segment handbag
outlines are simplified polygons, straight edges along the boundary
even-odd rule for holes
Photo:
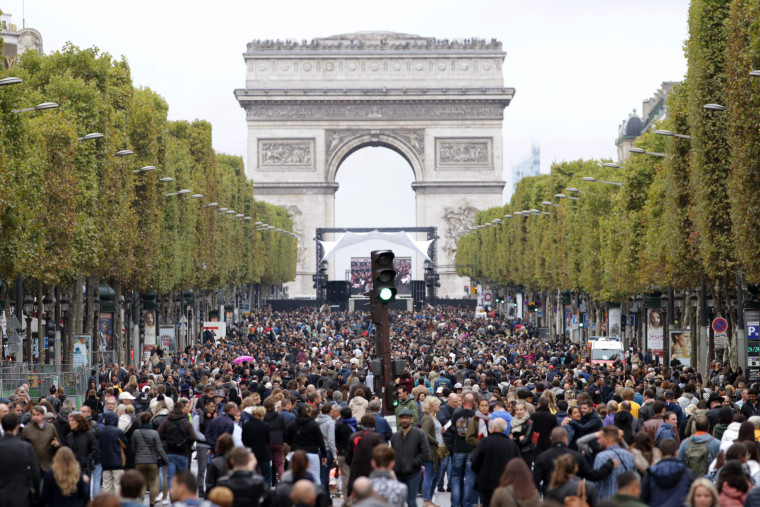
[[[118,441],[120,446],[121,458],[121,463],[122,467],[125,467],[127,462],[127,457],[125,452],[126,448],[126,446],[123,441],[119,440]]]
[[[586,489],[586,484],[584,479],[578,482],[577,494],[568,496],[564,499],[564,503],[565,507],[589,507],[589,504],[587,500]]]
[[[438,460],[441,460],[451,455],[446,445],[439,445],[437,448],[437,456]]]

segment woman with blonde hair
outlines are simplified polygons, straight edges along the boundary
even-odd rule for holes
[[[84,507],[89,499],[89,478],[83,475],[78,462],[71,449],[65,446],[60,448],[55,455],[51,469],[46,472],[43,477],[40,497],[42,505],[49,507]]]
[[[703,478],[697,478],[692,484],[687,496],[685,504],[688,507],[719,507],[719,494],[713,483],[709,479]]]
[[[558,409],[556,403],[556,394],[550,390],[546,390],[540,397],[545,397],[548,401],[548,407],[552,415],[556,415]]]

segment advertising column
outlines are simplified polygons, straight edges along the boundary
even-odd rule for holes
[[[749,310],[745,312],[745,321],[747,341],[747,376],[748,384],[760,381],[760,311],[756,310]]]
[[[156,329],[155,310],[144,310],[144,316],[145,324],[144,331],[143,354],[145,361],[149,360],[152,353],[156,346]]]
[[[647,315],[646,325],[647,333],[647,341],[646,348],[659,356],[662,364],[666,364],[670,361],[663,361],[664,350],[663,346],[664,330],[664,325],[663,310],[660,308],[647,308]]]

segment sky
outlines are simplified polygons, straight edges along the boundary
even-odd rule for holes
[[[246,71],[242,54],[252,39],[306,39],[359,31],[390,31],[451,39],[475,37],[501,40],[507,54],[503,67],[505,86],[516,88],[516,95],[504,114],[504,178],[509,181],[511,166],[529,156],[532,140],[541,146],[541,172],[549,172],[552,162],[582,158],[616,157],[615,140],[619,124],[659,88],[661,82],[681,80],[687,68],[682,46],[687,36],[688,0],[385,0],[381,3],[346,0],[233,1],[203,2],[192,0],[106,0],[25,0],[25,25],[41,31],[46,53],[56,50],[69,41],[80,47],[95,46],[117,57],[124,55],[130,63],[134,84],[153,88],[168,101],[170,120],[204,118],[212,123],[214,148],[220,152],[245,156],[247,134],[244,114],[232,92],[244,86]],[[414,226],[414,195],[409,186],[414,176],[405,161],[385,149],[362,149],[347,160],[337,175],[341,187],[336,198],[336,226]],[[381,218],[366,212],[380,174],[393,175],[399,186],[399,202]],[[0,0],[0,9],[13,15],[13,22],[22,25],[22,0]]]

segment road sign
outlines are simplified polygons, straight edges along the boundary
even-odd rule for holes
[[[540,318],[543,316],[543,312],[540,310],[539,310],[536,312],[536,316]]]
[[[6,334],[7,326],[7,320],[4,310],[0,316],[0,327],[2,330],[2,334],[3,338]]]
[[[722,317],[718,317],[713,320],[712,324],[712,328],[715,333],[726,333],[728,325],[726,320]]]
[[[747,340],[760,340],[760,322],[754,321],[750,322],[747,322]]]
[[[489,305],[492,303],[493,299],[493,294],[491,290],[484,290],[482,293],[483,301],[485,305]]]
[[[23,328],[21,324],[15,315],[12,315],[10,320],[8,321],[7,325],[7,329],[11,331],[15,330],[19,330]]]

